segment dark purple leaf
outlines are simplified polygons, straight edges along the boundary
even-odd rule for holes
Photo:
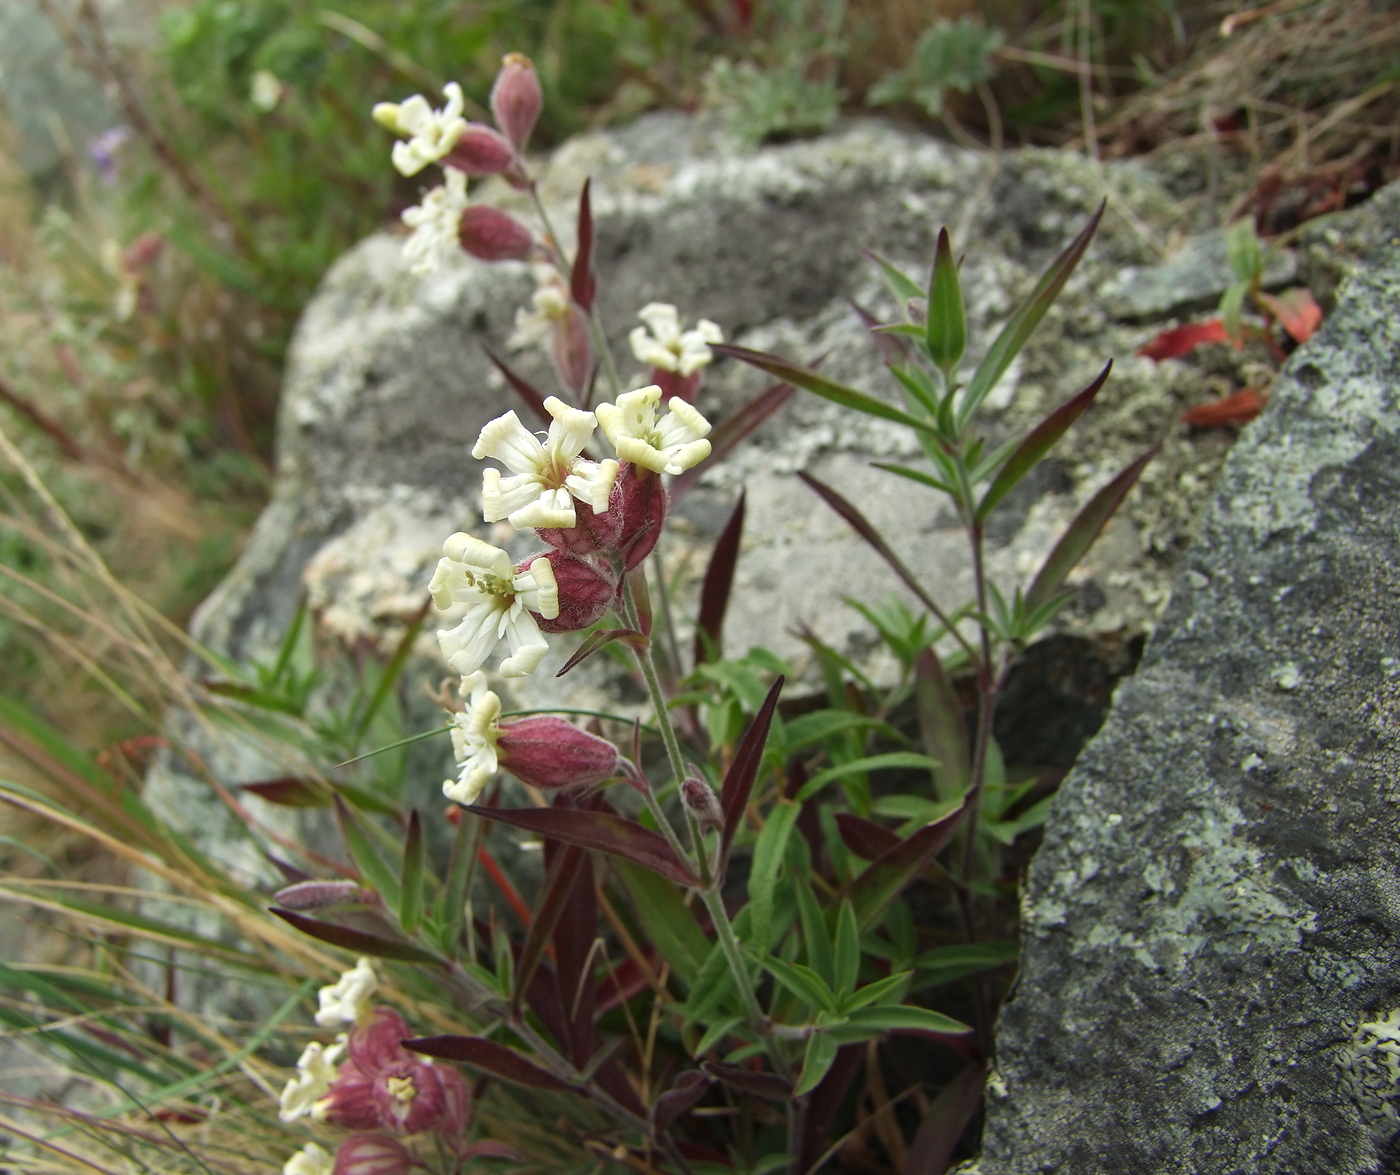
[[[743,1066],[707,1061],[700,1066],[707,1074],[741,1091],[776,1100],[785,1101],[790,1097],[793,1088],[790,1081],[770,1072],[755,1071]]]
[[[545,397],[531,384],[516,373],[488,347],[482,344],[482,348],[490,360],[506,379],[525,405],[537,419],[547,427],[555,420],[545,407],[544,402]]]
[[[460,1148],[456,1153],[462,1159],[471,1160],[483,1158],[496,1158],[508,1160],[523,1164],[526,1160],[522,1154],[507,1144],[493,1140],[482,1140]]]
[[[723,781],[720,798],[724,820],[719,857],[719,876],[723,878],[734,838],[741,823],[754,785],[779,695],[786,679],[780,675],[774,682],[752,723],[742,738]]]
[[[1027,611],[1033,611],[1049,601],[1060,587],[1069,573],[1086,554],[1150,461],[1161,448],[1160,441],[1123,470],[1095,494],[1075,518],[1049,555],[1026,594]]]
[[[586,311],[591,311],[596,296],[597,284],[593,255],[594,235],[590,193],[591,179],[585,181],[580,194],[577,233],[577,251],[571,273],[570,286],[573,300]]]
[[[729,602],[742,534],[745,512],[745,495],[742,490],[733,510],[715,545],[703,582],[694,643],[694,661],[697,666],[705,661],[722,657],[723,643],[723,625]]]
[[[914,661],[915,697],[919,727],[926,755],[939,763],[933,770],[939,796],[955,796],[966,787],[970,769],[966,724],[962,707],[941,660],[933,648],[929,647],[919,653]]]
[[[597,932],[598,916],[593,864],[591,858],[580,849],[566,847],[560,850],[560,856],[572,850],[581,857],[581,865],[575,870],[552,935],[560,992],[566,1016],[571,1028],[572,1054],[575,1065],[582,1068],[598,1047],[596,1027],[596,986],[590,964]],[[602,793],[596,793],[584,803],[591,806],[602,802]]]
[[[513,1002],[518,1006],[533,977],[563,911],[575,880],[586,858],[583,850],[574,845],[562,845],[550,863],[542,887],[540,900],[533,914],[528,933],[515,967]]]
[[[890,900],[918,876],[952,835],[967,811],[964,805],[947,815],[925,826],[884,852],[870,863],[865,870],[851,881],[842,895],[851,899],[862,932],[870,927]]]
[[[831,1131],[830,1126],[839,1112],[847,1091],[858,1070],[867,1048],[862,1044],[843,1045],[838,1051],[835,1060],[820,1083],[809,1096],[801,1160],[792,1175],[803,1175],[821,1155],[829,1144]]]
[[[711,444],[711,455],[708,462],[691,468],[672,480],[670,490],[672,503],[679,501],[698,481],[699,477],[714,463],[724,458],[780,408],[791,396],[795,390],[792,384],[784,383],[773,384],[715,427],[709,437]]]
[[[295,928],[315,938],[354,953],[406,962],[428,964],[442,964],[442,960],[432,953],[409,943],[368,932],[323,922],[279,907],[271,907],[269,911]]]
[[[269,853],[264,855],[283,876],[289,884],[293,884],[313,880],[312,876],[274,855]]]
[[[904,1175],[945,1175],[959,1141],[980,1104],[987,1071],[982,1063],[975,1063],[964,1068],[932,1101],[910,1146]]]
[[[867,861],[874,861],[901,842],[897,833],[874,822],[852,814],[843,812],[836,814],[835,818],[841,839],[851,852]]]
[[[880,329],[881,325],[877,319],[859,304],[851,300],[850,304],[870,335],[878,350],[883,361],[889,366],[905,366],[911,361],[911,350],[909,344],[900,336],[891,334]]]
[[[406,1040],[401,1043],[409,1051],[436,1058],[469,1064],[510,1082],[553,1092],[576,1091],[574,1087],[538,1066],[507,1046],[479,1037],[446,1034]]]
[[[981,522],[999,501],[1036,466],[1094,399],[1107,380],[1113,365],[1111,359],[1102,371],[1085,389],[1053,411],[1032,430],[1006,460],[976,510],[976,521]]]
[[[556,677],[562,676],[608,644],[617,641],[622,641],[644,653],[650,644],[648,636],[630,629],[618,628],[606,630],[597,630],[589,634],[564,664],[556,673]]]
[[[690,1109],[706,1092],[714,1078],[699,1069],[690,1069],[679,1074],[669,1090],[659,1096],[651,1112],[652,1120],[657,1131],[665,1131],[683,1113]]]
[[[610,812],[570,810],[550,808],[492,808],[464,804],[465,811],[549,838],[614,855],[634,862],[684,886],[693,887],[699,883],[686,865],[677,859],[667,843],[660,835]]]
[[[248,793],[274,805],[293,807],[329,807],[333,801],[327,787],[303,778],[289,776],[240,785],[235,792]]]

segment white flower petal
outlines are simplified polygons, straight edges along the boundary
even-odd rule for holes
[[[512,526],[522,529],[533,527],[558,528],[571,529],[577,524],[573,499],[567,488],[552,489],[544,488],[537,493],[529,503],[509,514],[508,519]]]
[[[575,463],[574,470],[566,480],[567,489],[575,498],[589,505],[597,515],[606,512],[619,469],[619,461],[608,459],[602,462],[580,461]]]
[[[514,526],[543,524],[522,524],[515,521],[513,515],[526,508],[540,498],[542,490],[539,477],[531,474],[523,474],[502,478],[497,470],[489,468],[483,471],[482,508],[486,522],[496,522],[510,517]]]
[[[550,396],[543,403],[553,419],[544,448],[549,457],[556,461],[566,462],[578,457],[593,435],[597,422],[593,413],[574,408],[556,397]]]
[[[558,588],[552,565],[547,558],[541,557],[534,560],[526,569],[515,576],[514,584],[518,599],[528,611],[538,613],[546,619],[556,619],[559,611],[559,597]],[[540,635],[532,619],[530,624],[536,636]]]
[[[541,473],[546,465],[545,448],[536,436],[526,430],[513,410],[485,424],[472,451],[472,456],[479,460],[487,458],[498,460],[514,473]]]
[[[352,969],[342,974],[337,983],[320,988],[318,996],[320,1006],[315,1018],[317,1023],[324,1027],[346,1022],[358,1022],[368,1015],[372,996],[378,985],[378,979],[369,958],[363,956]]]
[[[629,334],[629,344],[635,358],[641,363],[667,371],[675,371],[677,360],[675,354],[667,347],[652,337],[644,327],[636,327]]]
[[[681,324],[677,308],[673,304],[650,303],[638,312],[638,318],[642,320],[658,342],[666,346],[680,338]]]

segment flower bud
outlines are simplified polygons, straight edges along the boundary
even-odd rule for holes
[[[529,229],[504,212],[486,205],[471,205],[463,212],[459,225],[459,239],[464,250],[475,257],[490,262],[525,259],[534,251],[534,237]]]
[[[678,398],[687,403],[693,403],[702,378],[702,371],[698,370],[688,375],[682,374],[678,371],[670,371],[657,367],[652,367],[648,379],[650,383],[661,387],[663,399],[668,402],[672,398]]]
[[[381,1117],[375,1096],[375,1078],[352,1061],[342,1065],[324,1097],[317,1102],[312,1116],[317,1120],[352,1130],[372,1130],[381,1127]]]
[[[555,548],[542,557],[551,565],[558,592],[558,612],[556,617],[546,618],[538,614],[533,614],[542,632],[549,634],[576,631],[586,628],[601,619],[616,599],[619,582],[615,572],[600,556],[580,556]],[[591,507],[582,507],[576,512],[580,520],[591,511]]]
[[[582,316],[574,305],[570,304],[563,313],[551,323],[550,338],[550,356],[561,384],[581,400],[592,376],[594,354],[592,344]]]
[[[517,161],[516,153],[509,140],[493,128],[480,123],[468,122],[464,132],[441,162],[446,166],[456,167],[471,177],[499,174],[510,169]]]
[[[274,901],[283,908],[293,910],[312,910],[347,904],[364,905],[377,905],[380,899],[376,893],[350,881],[332,881],[310,880],[285,887],[274,894]]]
[[[534,716],[502,723],[498,747],[500,765],[525,783],[541,789],[559,789],[595,785],[611,778],[618,772],[619,760],[617,751],[611,742],[582,730],[561,718],[550,716]]]
[[[717,797],[708,783],[698,777],[690,776],[685,779],[681,786],[681,795],[683,803],[696,819],[702,829],[710,828],[722,832],[724,825],[723,813]]]
[[[543,105],[543,96],[535,68],[529,58],[519,53],[509,53],[503,59],[502,68],[494,83],[490,97],[490,105],[496,124],[519,152],[523,152]]]
[[[412,1155],[393,1137],[379,1133],[361,1133],[353,1135],[341,1143],[337,1151],[332,1175],[406,1175],[417,1165]]]
[[[621,510],[621,523],[618,545],[624,556],[626,569],[631,570],[641,563],[656,544],[664,524],[667,510],[667,495],[660,476],[630,462],[623,462],[615,483]]]

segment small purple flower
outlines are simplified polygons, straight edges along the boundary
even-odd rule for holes
[[[131,136],[131,130],[122,124],[110,128],[91,141],[88,146],[88,153],[103,183],[110,186],[118,181],[117,158],[118,152]]]

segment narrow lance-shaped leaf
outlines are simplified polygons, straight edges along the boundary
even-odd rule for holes
[[[781,799],[769,812],[765,824],[756,841],[748,884],[751,901],[751,938],[753,948],[759,952],[767,952],[771,937],[771,922],[777,888],[778,874],[785,859],[789,839],[802,805]]]
[[[879,253],[872,250],[865,250],[865,255],[877,264],[897,301],[902,302],[922,297],[924,293],[920,286]]]
[[[310,936],[353,953],[412,963],[439,964],[443,961],[430,952],[414,945],[368,932],[328,923],[277,907],[271,907],[270,912]]]
[[[745,515],[745,495],[742,491],[715,546],[703,580],[694,644],[694,661],[697,665],[704,661],[721,657],[723,653],[723,625],[730,599]]]
[[[1160,441],[1123,470],[1093,496],[1076,517],[1049,555],[1026,594],[1025,601],[1027,609],[1032,611],[1047,603],[1060,587],[1070,572],[1088,551],[1150,461],[1160,449]]]
[[[816,1087],[826,1075],[836,1058],[838,1046],[837,1041],[824,1032],[815,1032],[808,1038],[804,1056],[803,1068],[793,1093],[793,1097],[800,1097],[808,1093]]]
[[[240,785],[233,790],[234,794],[247,793],[274,805],[292,807],[329,807],[332,802],[331,792],[327,787],[314,780],[292,776],[287,776]]]
[[[951,373],[961,359],[966,343],[966,327],[963,301],[957,266],[953,258],[947,228],[941,228],[937,242],[935,260],[930,279],[925,336],[929,357],[944,373]]]
[[[1101,204],[1082,231],[1049,267],[1025,303],[1015,312],[994,341],[968,382],[957,411],[957,427],[962,429],[1029,339],[1081,259],[1101,220],[1107,202]]]
[[[720,799],[724,821],[719,854],[718,877],[723,878],[734,839],[751,795],[778,700],[785,678],[780,675],[770,688],[754,720],[742,738],[722,784]]]
[[[915,699],[920,733],[925,750],[938,764],[933,770],[936,792],[941,799],[949,799],[961,793],[969,778],[970,771],[966,724],[961,705],[940,657],[931,646],[920,651],[914,661]]]
[[[931,1102],[911,1144],[905,1168],[906,1175],[945,1175],[960,1140],[981,1101],[986,1077],[986,1067],[979,1062],[964,1068]]]
[[[574,845],[564,845],[555,853],[543,883],[541,898],[533,914],[528,933],[516,966],[512,1002],[518,1008],[550,941],[585,858],[582,849]]]
[[[859,978],[860,957],[860,933],[857,924],[853,905],[848,898],[843,898],[838,908],[834,953],[835,982],[833,986],[838,995],[854,992]]]
[[[711,456],[707,461],[691,468],[673,479],[670,485],[670,496],[673,504],[681,499],[698,481],[701,476],[731,452],[781,407],[796,391],[790,383],[782,382],[770,386],[716,426],[709,436],[711,444]]]
[[[424,594],[420,607],[400,639],[390,659],[383,667],[375,687],[356,725],[356,742],[362,740],[370,728],[381,707],[402,675],[415,646],[429,609],[433,603],[431,596]]]
[[[621,641],[643,653],[650,645],[649,638],[640,632],[624,628],[597,630],[589,634],[556,673],[559,678],[610,643]]]
[[[596,296],[597,282],[593,256],[594,250],[594,231],[590,196],[591,178],[584,182],[580,195],[577,229],[577,251],[571,273],[570,287],[573,300],[586,311],[591,311]]]
[[[533,385],[513,371],[509,366],[488,347],[482,344],[482,349],[493,364],[504,377],[525,405],[541,423],[547,427],[553,423],[553,418],[544,405],[544,397]]]
[[[659,1096],[651,1111],[652,1122],[658,1131],[665,1131],[683,1113],[691,1108],[706,1092],[714,1079],[699,1069],[682,1071],[676,1078],[669,1090]]]
[[[510,1082],[553,1092],[576,1091],[575,1087],[536,1065],[505,1045],[480,1037],[446,1034],[405,1040],[402,1045],[409,1051],[436,1058],[469,1064]]]
[[[365,881],[376,890],[391,908],[397,907],[400,899],[399,879],[385,862],[373,845],[356,816],[338,793],[334,798],[336,813],[342,836],[351,856]]]
[[[774,1073],[757,1071],[731,1064],[706,1061],[701,1067],[708,1074],[745,1093],[749,1093],[775,1100],[786,1101],[792,1093],[792,1083]]]
[[[858,390],[829,379],[816,372],[769,354],[730,344],[711,344],[711,351],[746,362],[768,372],[778,378],[802,388],[840,405],[863,413],[896,422],[919,431],[932,432],[934,427],[883,401]]]
[[[984,520],[997,503],[1038,464],[1090,404],[1104,385],[1112,369],[1111,359],[1099,375],[1082,391],[1054,410],[1030,432],[1003,465],[978,506],[975,516],[977,522]]]
[[[872,821],[851,813],[837,812],[834,817],[842,841],[852,853],[868,861],[876,860],[900,843],[901,839],[897,833]]]
[[[492,808],[474,805],[464,805],[465,810],[489,820],[493,820],[569,844],[596,850],[634,862],[682,885],[694,886],[699,883],[685,864],[678,860],[667,843],[660,835],[610,812],[555,809],[513,808]]]
[[[401,877],[400,922],[405,933],[411,935],[416,931],[421,920],[425,853],[420,816],[415,808],[411,813],[405,843]]]
[[[919,874],[950,838],[966,812],[965,804],[939,820],[930,823],[882,854],[848,885],[844,895],[850,898],[862,932],[869,929],[885,906]]]
[[[910,346],[903,338],[880,329],[882,325],[873,315],[858,303],[850,300],[850,304],[870,336],[886,365],[892,368],[899,365],[908,364],[911,360]]]

